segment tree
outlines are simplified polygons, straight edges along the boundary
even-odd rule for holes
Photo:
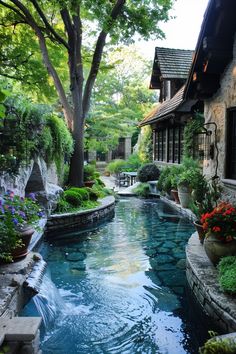
[[[101,68],[94,87],[89,115],[86,121],[86,129],[85,133],[86,139],[86,148],[91,151],[107,152],[113,150],[117,146],[120,137],[132,136],[132,143],[135,144],[140,130],[136,125],[151,108],[153,104],[157,101],[156,92],[148,89],[150,74],[152,63],[144,59],[134,44],[128,46],[120,46],[106,56],[106,64],[105,69]]]
[[[156,39],[164,36],[158,25],[158,21],[168,21],[168,12],[172,5],[173,0],[75,0],[56,0],[52,2],[47,0],[0,0],[2,20],[1,26],[4,33],[9,33],[11,28],[11,36],[17,35],[21,29],[26,38],[32,37],[32,46],[37,39],[43,63],[52,79],[66,119],[74,139],[74,152],[71,160],[69,180],[72,185],[83,186],[84,136],[85,120],[89,111],[92,92],[100,67],[106,41],[113,45],[121,40],[129,42],[136,33],[146,39],[155,34]],[[53,47],[60,52],[62,57],[67,56],[68,73],[70,93],[70,98],[66,94],[66,89],[60,76],[60,62],[51,54]],[[91,54],[91,64],[85,82],[84,59],[85,51]],[[15,40],[10,43],[17,45],[19,50],[20,43]],[[88,41],[81,42],[85,33]],[[93,45],[87,45],[93,39]],[[13,59],[17,60],[17,56]]]

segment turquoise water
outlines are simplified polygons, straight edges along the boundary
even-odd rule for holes
[[[186,291],[185,262],[185,244],[194,230],[192,224],[161,201],[145,200],[131,198],[122,200],[117,204],[115,218],[95,230],[71,234],[66,237],[61,237],[51,243],[45,243],[41,251],[48,263],[48,272],[45,276],[40,294],[26,306],[22,315],[37,315],[39,310],[44,318],[44,324],[41,329],[42,350],[44,354],[94,354],[98,353],[127,354],[143,353],[148,354],[171,354],[198,353],[198,347],[207,335],[207,322],[201,319],[200,313],[194,314],[194,309],[188,299]]]

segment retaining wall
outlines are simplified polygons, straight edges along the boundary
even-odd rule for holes
[[[214,266],[212,265],[207,256],[202,245],[200,244],[197,233],[194,233],[191,237],[186,247],[186,276],[191,289],[197,300],[203,309],[225,333],[236,332],[236,297],[225,294],[220,288],[218,278],[218,272]]]
[[[80,228],[86,226],[92,225],[99,222],[99,221],[103,221],[114,216],[115,202],[115,198],[111,195],[100,200],[101,205],[96,208],[84,211],[75,212],[73,213],[57,214],[51,215],[48,219],[47,225],[46,226],[46,230],[45,234],[49,237],[60,234],[65,232],[68,233]]]

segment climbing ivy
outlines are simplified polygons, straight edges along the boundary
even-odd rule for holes
[[[184,132],[184,157],[188,158],[192,158],[194,155],[194,150],[196,134],[202,131],[204,122],[204,115],[198,112],[197,111],[194,115],[193,119],[188,122],[185,127]]]

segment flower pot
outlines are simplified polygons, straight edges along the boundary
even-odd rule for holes
[[[191,200],[191,191],[189,189],[181,187],[178,187],[178,195],[180,202],[180,203],[183,208],[188,208]]]
[[[12,254],[13,260],[15,260],[24,257],[28,254],[28,247],[30,243],[32,236],[35,230],[30,226],[26,226],[25,228],[20,231],[20,237],[22,241],[22,245],[16,248],[11,252]]]
[[[90,188],[96,183],[93,181],[85,181],[84,184],[85,186]]]
[[[199,222],[201,221],[194,221],[193,223],[198,233],[199,239],[201,244],[203,244],[205,237],[205,233],[203,229],[203,225]]]
[[[178,204],[180,204],[180,202],[178,194],[178,190],[173,189],[172,188],[171,193],[174,198],[174,201]]]
[[[223,242],[216,237],[213,233],[207,234],[204,240],[204,248],[207,255],[211,262],[216,266],[219,262],[222,257],[229,256],[235,256],[236,254],[236,240],[233,240],[229,242]]]

